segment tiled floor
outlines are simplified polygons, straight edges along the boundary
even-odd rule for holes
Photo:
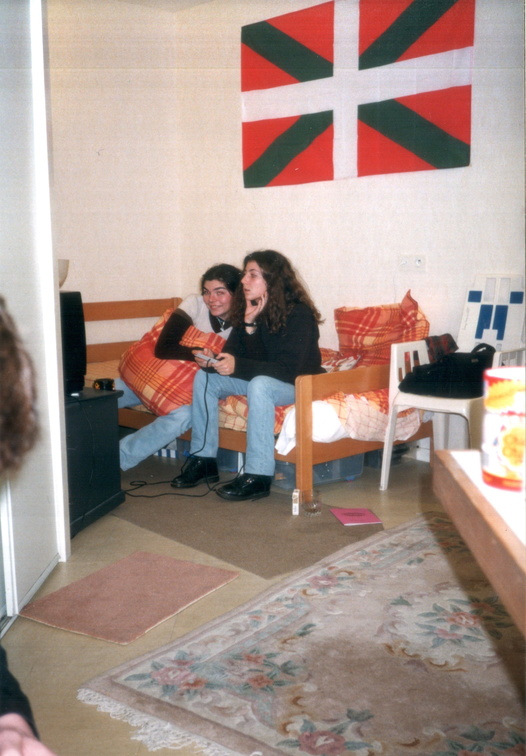
[[[132,659],[171,641],[247,600],[281,578],[270,581],[242,570],[239,578],[153,629],[140,639],[124,647],[48,627],[24,618],[17,618],[2,640],[8,654],[10,665],[31,700],[42,738],[60,756],[143,756],[149,752],[145,746],[131,739],[129,725],[97,711],[95,707],[80,703],[76,698],[76,691],[83,682],[127,660]],[[208,555],[138,527],[110,514],[102,518],[77,535],[72,542],[72,556],[68,562],[57,567],[43,588],[44,594],[72,582],[140,549],[217,566],[233,567]],[[400,464],[392,468],[389,491],[380,492],[378,488],[380,470],[365,467],[362,477],[350,483],[332,483],[319,488],[324,505],[341,505],[342,494],[348,499],[351,485],[354,499],[359,495],[359,505],[372,508],[383,521],[385,528],[391,528],[411,519],[424,511],[442,511],[431,490],[430,465],[404,457]],[[193,750],[183,749],[176,752],[182,756],[195,755]],[[159,754],[175,752],[164,748]]]

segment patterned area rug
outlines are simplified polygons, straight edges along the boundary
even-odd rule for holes
[[[150,750],[198,745],[208,755],[373,756],[466,756],[470,754],[518,756],[525,753],[524,724],[524,641],[449,520],[441,515],[429,515],[350,546],[283,581],[240,608],[165,647],[115,669],[83,685],[78,698],[136,726],[133,738],[143,741]]]

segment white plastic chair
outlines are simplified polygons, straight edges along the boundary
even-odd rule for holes
[[[513,366],[526,366],[526,348],[522,347],[514,350],[496,351],[493,357],[492,367]]]
[[[483,397],[471,399],[456,399],[419,395],[400,391],[399,384],[405,375],[412,370],[415,364],[423,365],[429,363],[427,347],[425,340],[394,344],[391,348],[391,356],[389,390],[389,415],[384,444],[380,483],[380,490],[387,490],[388,486],[392,453],[397,417],[400,412],[410,407],[439,414],[433,416],[433,443],[435,449],[446,448],[446,425],[444,421],[449,414],[461,415],[467,420],[469,444],[470,448],[480,448],[482,433]]]

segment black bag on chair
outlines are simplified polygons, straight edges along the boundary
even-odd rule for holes
[[[485,370],[491,367],[495,348],[490,345],[482,343],[474,348],[471,353],[457,352],[447,354],[439,361],[420,366],[415,366],[412,371],[405,376],[399,385],[401,391],[420,395],[449,398],[474,398],[483,396],[483,374]]]

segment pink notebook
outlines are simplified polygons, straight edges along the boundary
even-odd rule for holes
[[[331,508],[330,511],[342,524],[348,526],[370,524],[377,524],[382,522],[371,510],[364,508],[351,508],[347,509],[339,508]]]

